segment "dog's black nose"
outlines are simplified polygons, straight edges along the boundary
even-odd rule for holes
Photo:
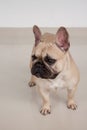
[[[41,76],[42,68],[43,64],[42,61],[37,61],[39,62],[35,63],[31,70],[31,73],[36,76],[39,77]]]
[[[43,63],[40,59],[36,64],[38,66],[44,65],[43,64]]]

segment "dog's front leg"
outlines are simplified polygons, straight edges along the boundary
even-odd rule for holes
[[[32,75],[30,80],[28,84],[31,88],[32,87],[36,85],[35,80],[35,76]]]
[[[42,107],[40,111],[41,114],[46,115],[51,113],[51,109],[50,106],[51,108],[50,104],[49,95],[50,90],[48,89],[39,87],[39,91],[42,98],[43,103]]]
[[[69,109],[76,110],[77,106],[74,100],[74,98],[75,92],[77,87],[73,87],[72,89],[67,89],[68,91],[68,102],[67,106]]]

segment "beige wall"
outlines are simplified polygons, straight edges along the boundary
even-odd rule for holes
[[[0,43],[11,43],[13,44],[18,43],[22,44],[23,43],[28,43],[28,45],[31,41],[31,44],[34,40],[33,31],[32,33],[32,28],[0,28]],[[84,38],[86,41],[87,37],[87,28],[67,28],[69,32],[70,36],[70,40],[72,41],[74,40],[78,40],[76,41],[77,43],[80,37],[82,41],[83,39],[82,43],[84,43]],[[42,33],[46,32],[50,32],[55,34],[57,30],[57,28],[41,28]]]

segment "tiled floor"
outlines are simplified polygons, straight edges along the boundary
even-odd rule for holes
[[[39,96],[35,87],[31,88],[28,87],[28,83],[30,76],[29,65],[29,61],[32,48],[33,44],[33,33],[31,36],[31,30],[29,36],[28,40],[23,40],[23,37],[16,35],[17,36],[10,39],[10,34],[8,38],[6,35],[2,38],[1,36],[0,41],[0,130],[87,130],[87,38],[83,36],[81,37],[71,37],[71,46],[70,50],[80,70],[81,79],[78,88],[75,98],[78,105],[78,110],[74,111],[67,109],[66,104],[66,91],[64,90],[60,90],[59,89],[58,94],[52,93],[51,96],[52,110],[51,114],[46,116],[42,116],[39,112],[41,105],[41,101]],[[20,41],[21,38],[22,44]]]

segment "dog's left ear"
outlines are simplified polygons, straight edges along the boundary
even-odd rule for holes
[[[33,27],[33,31],[35,38],[35,46],[40,42],[41,36],[41,32],[38,26],[34,25]]]
[[[61,50],[66,52],[69,48],[70,46],[69,39],[69,35],[65,27],[60,27],[57,32],[56,35],[56,43],[57,45]]]

